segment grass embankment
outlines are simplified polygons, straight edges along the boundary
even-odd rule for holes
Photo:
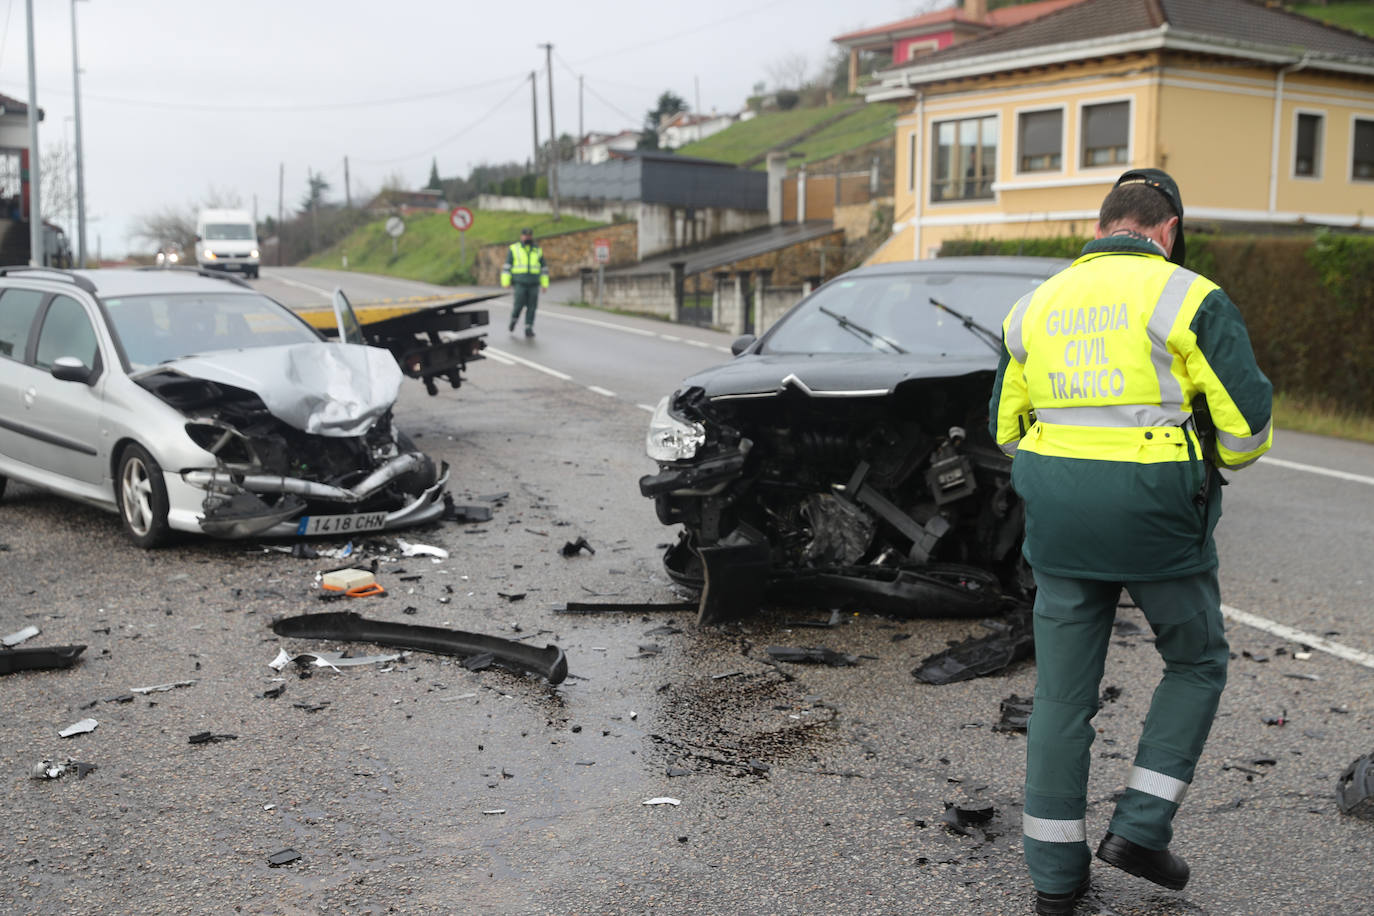
[[[467,232],[465,256],[460,264],[460,234],[450,226],[448,212],[412,213],[405,216],[406,231],[396,242],[396,254],[392,253],[392,238],[385,232],[385,219],[379,219],[356,230],[339,243],[302,262],[300,266],[339,269],[346,254],[350,270],[401,277],[439,285],[454,285],[474,282],[473,262],[478,249],[485,245],[518,240],[520,229],[527,226],[533,229],[536,238],[602,225],[596,222],[567,216],[555,223],[550,215],[502,211],[474,210],[474,224]]]
[[[699,141],[684,145],[678,151],[681,155],[701,157],[738,164],[765,152],[816,125],[849,109],[857,108],[859,103],[851,100],[817,108],[797,108],[787,111],[761,114],[747,121],[741,121],[718,133]]]
[[[1276,393],[1273,402],[1274,425],[1281,429],[1335,437],[1355,441],[1374,443],[1374,415],[1335,410],[1313,399],[1303,398]]]
[[[1293,11],[1344,28],[1374,36],[1374,3],[1364,2],[1349,2],[1328,5],[1308,4],[1295,4],[1289,8]]]
[[[804,155],[803,162],[809,164],[884,139],[891,139],[894,135],[898,105],[889,103],[867,104],[852,115],[822,129],[799,143],[798,148]]]

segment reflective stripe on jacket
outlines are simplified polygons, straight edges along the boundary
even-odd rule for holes
[[[1028,506],[1026,556],[1046,572],[1073,577],[1160,578],[1200,571],[1216,563],[1210,532],[1221,512],[1217,493],[1201,506],[1195,500],[1209,474],[1189,418],[1194,397],[1205,395],[1217,433],[1216,462],[1226,468],[1241,468],[1257,459],[1271,445],[1271,386],[1255,362],[1243,319],[1224,292],[1209,280],[1166,261],[1153,247],[1128,239],[1110,238],[1089,243],[1080,259],[1016,303],[1003,324],[1004,349],[990,408],[990,430],[1003,450],[1016,456],[1012,480]]]
[[[531,244],[527,246],[521,242],[510,244],[501,275],[501,287],[509,287],[512,281],[523,284],[532,284],[538,281],[542,287],[548,288],[548,273],[547,266],[544,262],[542,250],[539,246]]]

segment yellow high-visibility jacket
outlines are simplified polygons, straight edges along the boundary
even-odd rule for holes
[[[990,429],[999,446],[1014,456],[1012,482],[1027,506],[1025,555],[1034,567],[1055,575],[1125,581],[1176,577],[1209,569],[1217,564],[1212,532],[1220,515],[1219,477],[1209,464],[1235,469],[1251,464],[1272,445],[1271,385],[1256,363],[1245,325],[1236,307],[1214,282],[1165,260],[1151,243],[1113,236],[1087,244],[1078,260],[1016,303],[1003,324],[1003,350],[990,407]],[[1190,410],[1198,395],[1205,396],[1216,431],[1215,455],[1205,457]]]
[[[543,257],[542,248],[532,243],[526,244],[518,241],[509,246],[500,279],[501,287],[509,287],[514,282],[521,285],[532,285],[538,282],[542,289],[547,289],[549,284],[548,270]]]

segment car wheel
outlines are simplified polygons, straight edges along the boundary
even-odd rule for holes
[[[168,516],[169,503],[161,468],[145,449],[136,444],[129,444],[120,457],[116,484],[119,510],[127,534],[136,545],[144,549],[153,548],[166,542],[169,531]]]

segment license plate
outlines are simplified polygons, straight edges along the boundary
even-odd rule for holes
[[[307,516],[300,519],[297,531],[298,536],[334,534],[346,534],[379,530],[384,528],[387,514],[383,512],[374,513],[326,516]]]

